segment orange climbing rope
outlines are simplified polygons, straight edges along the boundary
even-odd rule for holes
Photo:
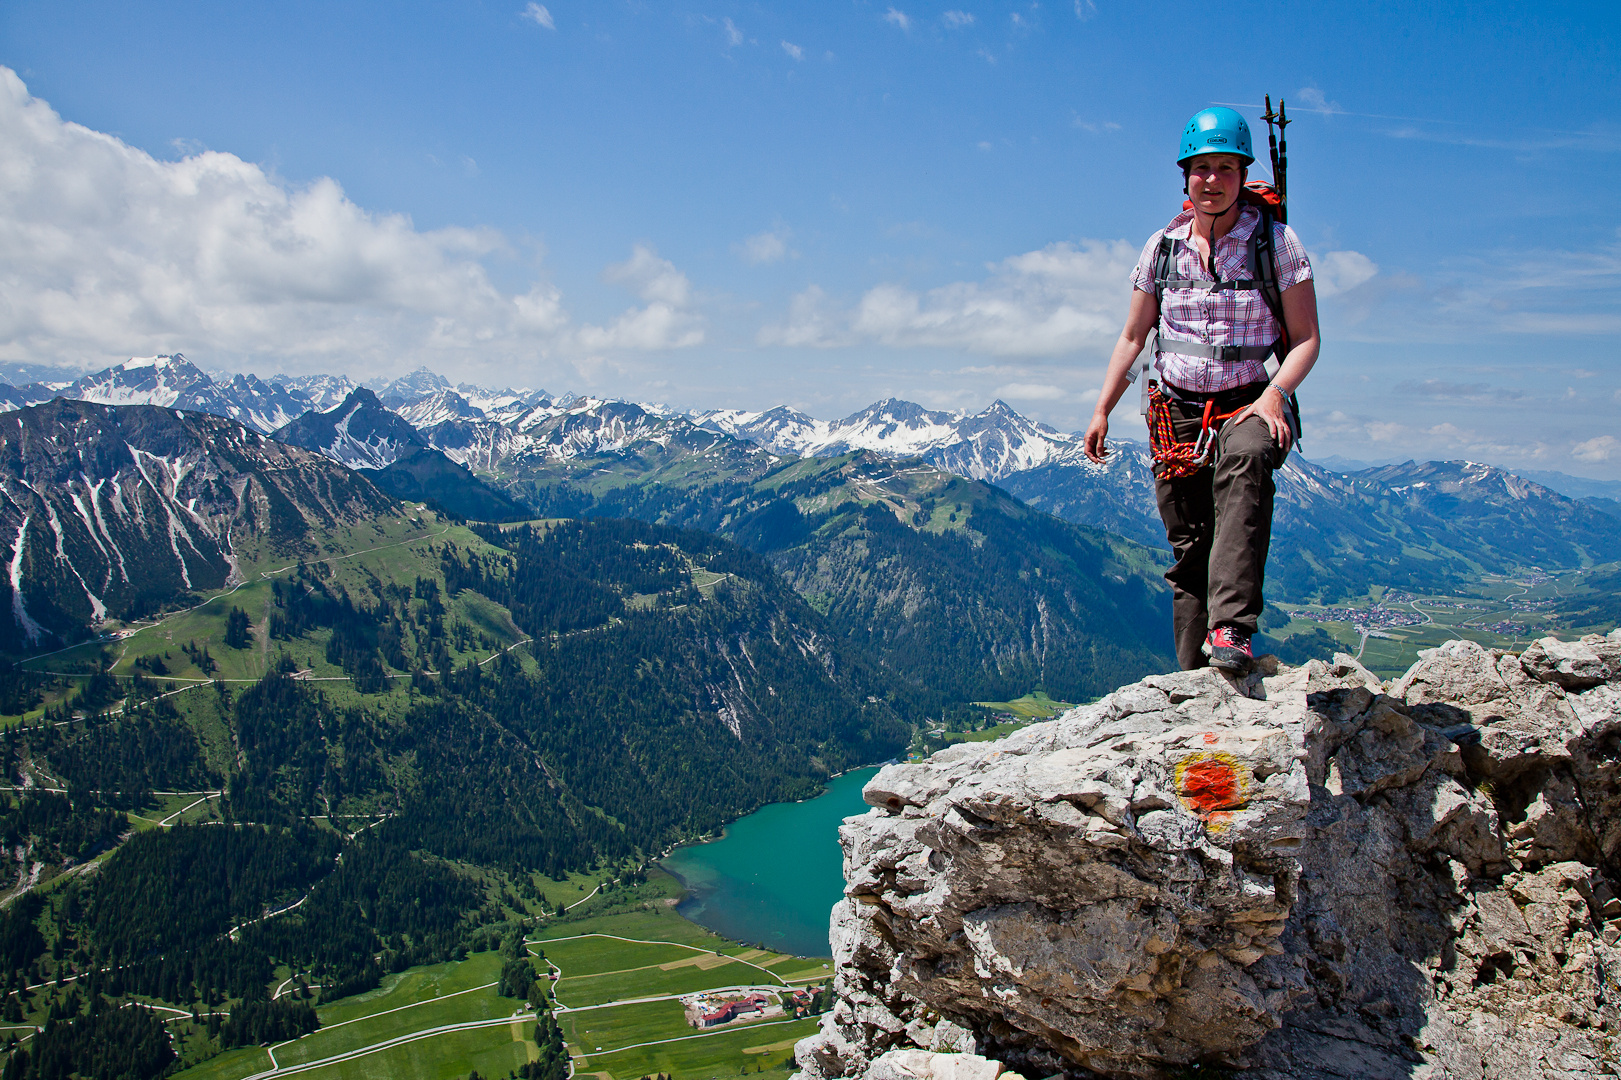
[[[1213,435],[1219,431],[1222,423],[1241,412],[1247,405],[1223,414],[1214,414],[1214,399],[1206,399],[1200,434],[1194,442],[1176,442],[1170,407],[1171,399],[1162,392],[1156,383],[1149,386],[1149,409],[1147,415],[1153,461],[1158,475],[1167,479],[1191,476],[1207,464],[1214,445]]]

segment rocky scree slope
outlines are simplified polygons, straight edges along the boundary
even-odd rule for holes
[[[802,1079],[994,1076],[1008,1065],[1028,1076],[1177,1077],[1196,1064],[1254,1078],[1559,1077],[1614,1075],[1620,1050],[1621,903],[1612,891],[1621,867],[1621,631],[1568,643],[1544,638],[1517,656],[1458,640],[1431,651],[1388,687],[1346,656],[1285,669],[1270,662],[1241,682],[1209,670],[1153,676],[996,743],[959,744],[922,763],[886,766],[864,789],[872,810],[841,828],[848,886],[832,917],[837,1002],[819,1032],[796,1046]]]

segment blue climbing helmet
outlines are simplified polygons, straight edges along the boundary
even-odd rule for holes
[[[1246,165],[1254,161],[1250,129],[1243,117],[1233,109],[1218,106],[1200,110],[1189,121],[1182,137],[1178,162],[1179,166],[1199,154],[1228,153],[1241,157]]]

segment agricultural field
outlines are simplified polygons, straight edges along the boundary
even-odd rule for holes
[[[696,990],[749,986],[772,987],[813,986],[829,979],[828,959],[786,956],[726,940],[678,916],[664,895],[628,908],[619,904],[604,914],[571,916],[544,922],[527,938],[537,967],[550,972],[555,1013],[578,1075],[627,1080],[662,1071],[688,1078],[758,1075],[767,1080],[781,1080],[792,1071],[792,1044],[816,1029],[816,1019],[771,1018],[698,1032],[689,1026],[680,997]],[[322,1028],[302,1038],[270,1046],[232,1050],[176,1075],[187,1080],[235,1080],[291,1074],[316,1080],[368,1080],[401,1077],[417,1080],[456,1080],[474,1071],[495,1079],[538,1057],[535,1013],[525,1002],[498,996],[499,952],[473,953],[464,960],[413,968],[386,978],[377,990],[317,1006]],[[678,886],[657,871],[642,892],[671,892]],[[590,882],[586,880],[547,890],[567,897]]]
[[[909,750],[910,760],[919,760],[950,745],[961,742],[985,742],[1002,738],[1032,723],[1051,719],[1074,707],[1074,703],[1053,700],[1045,690],[1039,688],[1010,701],[973,701],[969,710],[918,732]]]
[[[1277,604],[1286,622],[1276,623],[1263,617],[1262,631],[1275,641],[1320,632],[1375,673],[1387,678],[1398,676],[1416,661],[1418,652],[1457,638],[1471,639],[1487,647],[1519,651],[1538,638],[1549,635],[1571,638],[1587,632],[1607,632],[1617,624],[1605,605],[1614,605],[1615,563],[1580,570],[1548,573],[1533,568],[1509,576],[1485,576],[1469,591],[1433,595],[1374,588],[1367,597],[1329,605]]]
[[[729,942],[667,911],[608,916],[582,924],[565,924],[542,931],[533,944],[562,975],[554,984],[559,1018],[578,1074],[592,1074],[611,1080],[663,1072],[688,1077],[751,1075],[782,1077],[792,1071],[792,1043],[815,1030],[815,1019],[770,1019],[699,1032],[689,1027],[679,996],[703,989],[745,986],[807,986],[827,980],[829,972],[825,959],[791,957]],[[610,985],[618,988],[611,999],[603,988]]]

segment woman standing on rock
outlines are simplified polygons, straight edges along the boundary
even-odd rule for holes
[[[1176,654],[1183,669],[1209,665],[1233,671],[1246,671],[1252,659],[1250,642],[1263,606],[1262,589],[1272,521],[1275,469],[1282,465],[1298,429],[1291,398],[1318,358],[1319,333],[1311,266],[1295,233],[1245,193],[1248,166],[1254,161],[1248,124],[1231,108],[1208,108],[1194,115],[1184,132],[1178,163],[1183,170],[1188,207],[1147,243],[1131,278],[1134,288],[1125,327],[1114,349],[1084,445],[1091,461],[1105,461],[1109,414],[1133,379],[1131,368],[1153,330],[1159,333],[1147,400],[1158,504],[1175,560],[1165,577],[1172,586]],[[1276,354],[1282,364],[1269,379],[1266,360]]]

